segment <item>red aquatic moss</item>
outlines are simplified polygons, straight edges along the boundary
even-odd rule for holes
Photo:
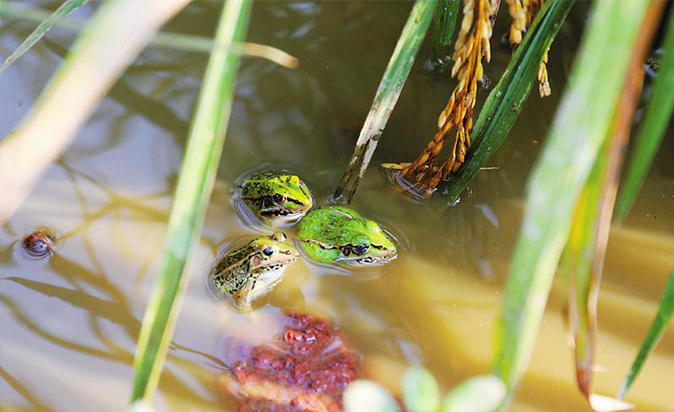
[[[256,346],[249,350],[244,358],[234,363],[223,381],[227,390],[241,398],[238,412],[337,412],[342,410],[341,403],[342,394],[347,385],[355,379],[358,362],[356,356],[340,335],[325,320],[311,317],[304,314],[289,314],[287,325],[274,344]]]

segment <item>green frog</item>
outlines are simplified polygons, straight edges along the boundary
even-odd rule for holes
[[[272,222],[295,221],[304,215],[313,205],[312,196],[307,186],[297,175],[271,172],[261,172],[244,179],[241,189],[241,197],[244,203],[258,216],[264,220]]]
[[[215,264],[209,275],[209,281],[216,292],[229,299],[238,310],[246,312],[251,310],[251,304],[254,299],[272,290],[275,285],[280,281],[287,266],[296,261],[299,257],[298,251],[292,244],[288,243],[285,234],[281,232],[276,232],[271,235],[258,237],[242,247],[229,252],[217,259]]]
[[[385,263],[396,258],[397,254],[396,246],[376,222],[367,219],[357,212],[344,206],[332,206],[313,210],[299,222],[298,240],[303,251],[311,258],[322,263],[346,263],[371,264]]]

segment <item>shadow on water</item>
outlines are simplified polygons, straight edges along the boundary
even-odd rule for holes
[[[137,115],[141,116],[173,136],[177,142],[182,142],[183,137],[187,134],[188,126],[187,117],[182,118],[167,104],[150,95],[142,93],[137,86],[133,85],[126,79],[139,77],[142,85],[142,79],[169,70],[174,74],[186,71],[187,63],[180,65],[168,64],[148,66],[142,65],[136,70],[134,66],[130,67],[127,74],[117,81],[109,92],[108,96],[127,110],[124,116]],[[67,55],[68,48],[48,39],[43,39],[43,45],[61,59]],[[99,151],[81,153],[81,155],[92,155],[119,145],[122,141],[115,139],[106,139],[106,145],[96,149]],[[181,55],[180,58],[168,59],[168,61],[190,61]],[[174,84],[163,84],[162,88],[175,90]],[[128,137],[127,133],[112,133],[119,138]],[[172,82],[177,82],[180,77],[171,76]],[[199,74],[194,72],[189,74],[195,77]],[[155,91],[150,94],[157,94]]]
[[[63,161],[58,163],[64,170],[82,209],[82,221],[62,236],[64,242],[71,238],[80,238],[85,254],[94,269],[90,270],[81,264],[58,253],[48,260],[48,268],[69,284],[70,288],[17,276],[0,277],[0,284],[7,282],[13,283],[47,298],[55,298],[83,311],[88,319],[88,328],[105,349],[77,342],[77,336],[66,336],[50,331],[28,315],[25,307],[5,294],[0,294],[0,301],[18,323],[46,341],[74,352],[131,366],[133,359],[133,347],[126,348],[118,343],[120,336],[108,337],[100,320],[121,326],[130,342],[135,342],[140,329],[140,322],[132,313],[126,292],[116,286],[107,273],[106,268],[96,256],[96,239],[91,235],[90,226],[114,213],[127,208],[147,220],[163,223],[169,218],[165,210],[143,204],[148,201],[168,196],[169,192],[133,197],[120,195],[98,180],[75,169]],[[177,368],[176,373],[167,368],[162,376],[162,384],[170,388],[171,396],[194,405],[212,405],[214,400],[202,395],[211,391],[214,384],[212,376],[202,373],[202,367],[221,371],[227,367],[216,357],[173,342],[168,357],[169,368]],[[86,195],[92,192],[83,188],[81,182],[92,185],[105,194],[109,200],[101,207],[92,211]],[[30,397],[28,391],[4,369],[5,381],[40,410],[49,410]],[[0,253],[6,263],[11,262],[12,252],[17,246],[16,240]],[[152,262],[150,256],[141,267],[135,279],[141,283]],[[4,230],[16,238],[16,231],[8,224]],[[194,361],[175,354],[180,352],[190,354]],[[194,382],[199,382],[201,390],[194,390]],[[92,287],[95,294],[106,296],[101,298],[91,294]]]
[[[31,404],[31,408],[21,409],[27,411],[44,412],[56,412],[55,410],[42,403],[27,387],[17,380],[12,377],[4,368],[0,367],[0,377],[6,382],[19,394],[28,402]]]
[[[110,338],[102,330],[100,320],[102,319],[121,326],[132,342],[136,340],[140,329],[140,321],[133,316],[125,296],[117,287],[105,281],[105,277],[90,271],[75,263],[56,255],[50,262],[53,269],[71,283],[74,289],[67,288],[51,284],[18,277],[8,277],[0,278],[0,282],[12,282],[46,297],[58,299],[63,302],[85,311],[89,320],[89,326],[98,340],[108,350],[103,350],[92,346],[76,343],[73,336],[65,337],[47,330],[25,314],[25,309],[10,297],[0,294],[0,301],[24,327],[51,343],[79,353],[129,365],[133,363],[133,352],[114,342],[120,337]],[[198,362],[182,358],[173,353],[168,354],[168,364],[189,374],[210,391],[213,381],[198,371],[203,366],[222,371],[226,366],[216,357],[176,343],[171,343],[172,352],[180,351],[196,355]],[[192,389],[190,384],[184,382],[168,368],[162,376],[163,383],[171,388],[173,395],[196,404],[211,405],[213,400],[206,399],[198,392]],[[83,291],[86,285],[93,286],[113,299],[109,300],[93,296]],[[10,384],[16,381],[7,380]]]

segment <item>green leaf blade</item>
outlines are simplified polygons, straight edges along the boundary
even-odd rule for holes
[[[503,142],[513,126],[536,80],[536,74],[544,54],[549,48],[575,1],[571,0],[553,0],[546,2],[529,28],[521,44],[513,56],[504,74],[489,95],[478,116],[471,137],[473,142],[469,150],[466,161],[455,176],[450,177],[448,192],[450,203],[456,202],[469,183]]]
[[[662,64],[653,88],[653,93],[647,106],[645,115],[637,134],[635,148],[628,165],[617,206],[616,213],[618,219],[624,219],[634,203],[647,175],[656,153],[663,139],[674,110],[674,14],[671,14],[664,43],[664,54]]]
[[[71,13],[75,10],[88,2],[88,0],[66,0],[49,17],[39,24],[37,28],[26,38],[10,56],[5,60],[0,68],[0,73],[4,70],[31,48],[56,24],[62,19]],[[0,7],[5,7],[1,4],[0,2]]]
[[[611,141],[619,137],[618,133],[613,132],[600,152],[587,180],[579,196],[572,219],[570,231],[560,262],[560,276],[566,280],[566,298],[567,317],[573,342],[572,346],[575,353],[576,378],[579,388],[592,405],[593,399],[603,399],[603,402],[610,402],[611,398],[593,395],[591,385],[595,348],[595,336],[597,331],[596,300],[591,297],[598,295],[610,224],[610,215],[614,205],[616,181],[617,174],[609,171],[611,167],[619,167],[617,162],[609,162]]]
[[[389,61],[381,80],[366,119],[361,130],[349,164],[331,200],[336,201],[346,198],[346,204],[350,202],[368,166],[382,133],[395,106],[416,58],[417,53],[429,27],[436,7],[435,0],[416,0]]]
[[[454,37],[455,28],[460,8],[461,0],[439,0],[434,13],[432,37],[433,47],[433,55],[434,59],[443,59],[446,55],[451,54],[450,46]]]
[[[644,339],[637,355],[622,385],[618,395],[619,400],[623,398],[642,368],[646,360],[657,344],[663,333],[666,327],[671,320],[674,314],[674,267],[667,283],[656,315]]]
[[[175,322],[177,308],[188,279],[184,272],[188,255],[201,230],[208,200],[210,196],[221,153],[232,104],[233,92],[240,56],[223,47],[213,50],[207,67],[203,84],[197,103],[185,156],[177,185],[175,197],[156,281],[147,307],[140,333],[134,366],[135,372],[131,401],[144,400],[149,401],[157,386]],[[227,46],[244,38],[249,20],[252,1],[248,0],[230,0],[224,5],[216,35],[216,40]]]
[[[504,294],[504,302],[495,337],[496,354],[493,372],[501,378],[508,388],[508,401],[501,406],[505,410],[525,370],[534,346],[556,268],[568,235],[573,212],[579,196],[613,121],[615,111],[625,78],[633,46],[648,3],[640,0],[626,0],[618,2],[594,2],[593,15],[574,63],[569,81],[541,156],[536,163],[527,187],[526,210],[509,271]],[[588,96],[602,96],[590,105],[586,103]]]

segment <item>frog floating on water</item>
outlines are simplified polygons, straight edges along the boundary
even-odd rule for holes
[[[295,174],[263,172],[252,175],[243,182],[241,189],[241,198],[257,215],[274,223],[281,219],[287,220],[300,218],[297,240],[307,256],[321,263],[339,263],[369,265],[386,263],[396,258],[397,254],[396,246],[376,222],[365,218],[360,213],[343,206],[332,206],[315,209],[306,214],[313,204],[311,194],[307,187]],[[226,297],[241,311],[250,311],[252,300],[268,292],[280,281],[286,266],[298,259],[299,254],[296,248],[288,242],[284,233],[277,232],[270,236],[263,236],[253,240],[245,246],[234,250],[218,258],[209,276],[209,280],[215,292]]]
[[[313,210],[299,222],[298,240],[303,251],[311,258],[322,263],[342,263],[375,264],[385,263],[396,258],[397,250],[395,245],[377,223],[367,219],[357,212],[344,206],[332,206]]]
[[[280,280],[287,266],[294,262],[300,257],[296,248],[288,242],[286,236],[281,232],[276,232],[270,236],[261,236],[251,241],[243,247],[234,250],[217,259],[215,264],[209,275],[209,281],[214,289],[221,295],[227,297],[239,311],[250,311],[252,300],[270,291]]]
[[[262,172],[253,175],[245,179],[241,187],[241,199],[257,216],[272,223],[280,221],[295,221],[304,215],[313,205],[312,196],[306,184],[297,175],[284,173]]]

